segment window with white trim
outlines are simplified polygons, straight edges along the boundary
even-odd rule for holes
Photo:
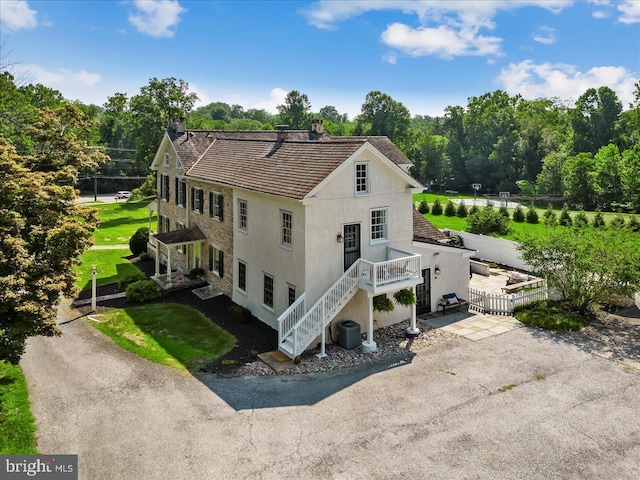
[[[216,192],[209,192],[209,211],[210,217],[215,218],[221,221],[223,220],[223,196]]]
[[[178,168],[182,168],[182,164],[178,156],[176,156],[176,167]]]
[[[368,163],[355,163],[355,187],[357,195],[363,195],[369,193],[368,183]]]
[[[169,176],[164,174],[161,174],[160,179],[160,198],[165,201],[169,201]]]
[[[272,309],[274,304],[274,277],[269,274],[265,273],[264,272],[263,303],[268,308]]]
[[[211,245],[209,247],[209,270],[216,274],[221,278],[223,277],[223,258],[224,256],[222,251]]]
[[[239,217],[238,224],[240,230],[246,231],[248,226],[248,204],[246,200],[238,199],[238,207]]]
[[[292,213],[287,211],[281,211],[281,244],[286,247],[291,247],[292,243]]]
[[[202,189],[193,187],[191,189],[191,206],[193,211],[202,214],[203,212],[203,207],[204,193]]]
[[[246,292],[247,267],[246,263],[240,260],[238,262],[238,289],[242,291],[242,292]]]
[[[170,156],[168,152],[164,154],[164,166],[169,166],[169,164]]]
[[[176,205],[182,207],[186,207],[186,191],[187,189],[185,180],[176,178],[175,182],[176,190]]]
[[[385,209],[379,209],[371,210],[371,234],[370,238],[372,243],[388,241],[389,240],[388,229],[388,209],[384,208]]]
[[[186,245],[184,244],[177,246],[177,251],[183,254],[186,252]],[[185,228],[185,227],[184,223],[180,222],[176,222],[176,230],[180,230]]]
[[[170,231],[170,220],[167,216],[161,215],[158,218],[158,232],[161,233],[165,233]]]

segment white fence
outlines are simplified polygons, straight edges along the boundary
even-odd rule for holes
[[[468,301],[470,310],[471,309],[482,313],[504,315],[513,315],[516,308],[541,301],[547,300],[548,296],[546,281],[543,286],[532,290],[509,294],[505,294],[489,293],[471,288],[469,288]]]
[[[516,247],[517,243],[509,240],[482,235],[474,234],[467,232],[450,230],[450,235],[458,235],[463,239],[465,248],[479,251],[476,256],[481,259],[503,265],[507,265],[521,270],[530,271],[531,267],[523,261]]]

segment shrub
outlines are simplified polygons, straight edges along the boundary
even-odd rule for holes
[[[580,210],[575,216],[573,220],[574,227],[575,226],[579,228],[583,228],[589,225],[589,222],[587,217],[584,211]]]
[[[508,225],[509,219],[503,216],[500,212],[489,205],[475,213],[469,216],[467,231],[477,234],[484,234],[486,235],[494,233],[505,235],[509,233],[509,229]]]
[[[632,216],[629,220],[627,224],[627,228],[631,230],[633,232],[639,232],[640,230],[640,223],[635,216]]]
[[[150,254],[146,252],[142,252],[139,256],[139,260],[141,261],[145,261],[151,259],[151,258]]]
[[[569,213],[568,205],[565,203],[562,208],[559,220],[560,225],[569,227],[572,226],[573,222],[571,217]]]
[[[194,277],[199,277],[204,276],[206,272],[205,271],[202,267],[194,267],[196,268],[192,268],[189,273],[189,276]]]
[[[468,211],[464,202],[465,201],[461,201],[458,206],[456,210],[456,216],[461,217],[459,218],[464,218],[468,216]]]
[[[431,208],[431,213],[434,215],[441,215],[443,212],[443,208],[439,198],[436,198]]]
[[[527,210],[526,217],[526,222],[532,224],[537,224],[539,221],[539,217],[537,212],[534,206],[530,206]]]
[[[118,281],[118,289],[122,291],[126,290],[127,286],[131,284],[140,280],[146,280],[146,275],[142,271],[138,270],[134,273],[131,273],[124,276]]]
[[[551,204],[549,204],[543,216],[544,216],[544,221],[545,225],[549,226],[553,226],[557,225],[558,222],[556,213],[554,212]]]
[[[592,222],[593,227],[596,228],[604,227],[605,223],[604,218],[601,211],[597,210]]]
[[[452,217],[456,215],[456,208],[454,203],[453,203],[450,199],[446,205],[444,212],[445,216],[450,217]]]
[[[525,215],[520,205],[518,205],[514,211],[512,218],[515,222],[521,223],[525,221]]]
[[[499,208],[499,212],[503,217],[508,218],[510,217],[510,214],[507,207],[505,206],[500,206]]]
[[[614,216],[614,218],[610,221],[609,226],[612,228],[624,228],[625,226],[625,221],[623,216],[619,213]]]
[[[423,200],[419,203],[418,210],[422,215],[429,213],[429,206],[426,200]]]
[[[151,280],[139,280],[129,284],[126,288],[126,302],[146,302],[158,298],[161,293],[159,288],[155,281]]]
[[[145,227],[141,227],[132,236],[129,241],[129,246],[131,251],[133,255],[138,255],[142,253],[147,251],[147,245],[149,234],[149,228]]]
[[[479,210],[479,206],[478,208],[475,204],[471,206],[468,212],[469,216],[473,215],[473,214],[478,212]]]

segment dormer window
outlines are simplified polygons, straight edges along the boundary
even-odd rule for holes
[[[369,193],[368,163],[355,163],[355,185],[356,195],[365,195]]]
[[[169,166],[169,164],[170,156],[168,152],[164,154],[164,166]]]
[[[180,160],[179,157],[176,156],[176,167],[178,168],[182,168],[182,165]]]

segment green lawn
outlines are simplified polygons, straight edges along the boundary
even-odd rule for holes
[[[35,421],[30,408],[27,386],[23,373],[19,367],[11,364],[0,361],[0,454],[34,454],[38,453],[35,440]]]
[[[552,302],[544,302],[539,304],[533,305],[516,310],[515,317],[521,322],[527,325],[541,328],[561,333],[580,330],[585,326],[589,324],[589,319],[575,312],[566,310],[561,304]]]
[[[170,304],[152,304],[111,311],[96,318],[102,323],[87,320],[96,328],[110,337],[121,347],[151,361],[183,370],[193,371],[208,363],[217,359],[233,349],[236,344],[236,338],[232,335],[213,323],[201,313],[187,306]]]
[[[109,245],[128,244],[129,240],[138,228],[149,226],[149,211],[147,207],[151,200],[147,199],[139,201],[134,201],[95,205],[93,206],[98,209],[98,215],[101,221],[99,228],[94,234],[94,245]],[[152,225],[155,225],[156,217],[155,212],[152,217]]]
[[[100,249],[98,250],[88,250],[82,256],[83,263],[76,268],[77,276],[76,285],[81,289],[86,289],[91,288],[92,272],[91,268],[93,264],[97,265],[97,285],[99,286],[117,282],[121,277],[140,270],[125,258],[131,255],[130,249]]]

